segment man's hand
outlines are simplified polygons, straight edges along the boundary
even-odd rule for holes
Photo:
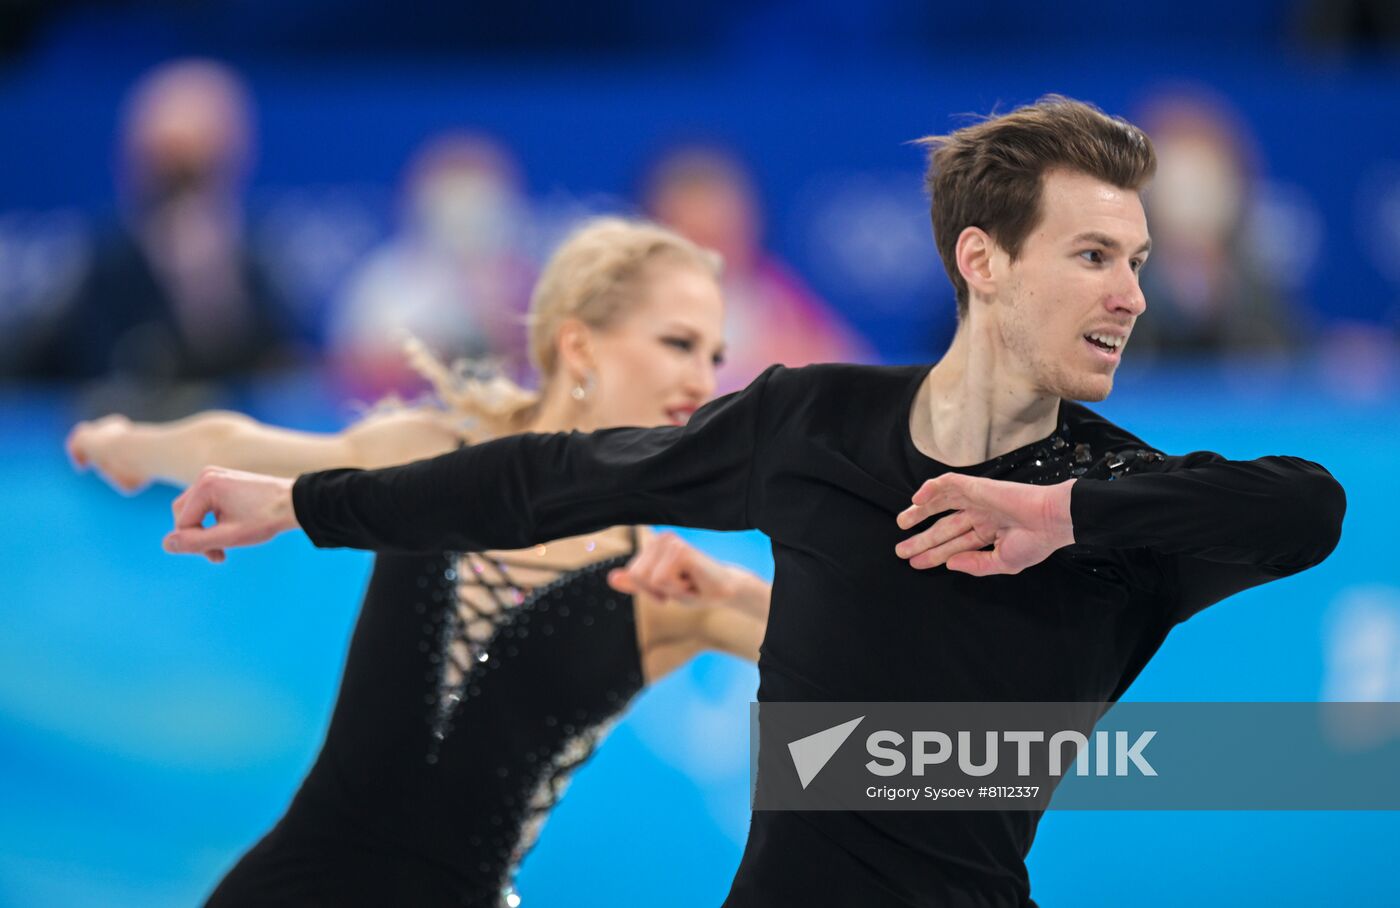
[[[631,594],[644,593],[662,599],[670,599],[689,606],[721,606],[766,616],[767,607],[766,584],[741,569],[718,562],[689,545],[672,532],[657,534],[646,541],[641,550],[625,567],[612,570],[608,577],[609,584],[620,592]],[[758,597],[754,592],[761,586],[764,596]]]
[[[147,485],[151,479],[145,467],[131,454],[129,441],[132,431],[132,423],[124,416],[114,414],[92,421],[79,422],[70,432],[64,445],[76,469],[82,470],[92,467],[111,485],[123,493],[132,494]]]
[[[171,503],[176,528],[163,539],[166,552],[202,554],[215,564],[225,561],[225,549],[262,543],[285,531],[298,528],[292,502],[293,480],[215,467],[206,467],[195,482]],[[205,528],[203,521],[207,514],[213,514],[216,523]]]
[[[1017,573],[1046,559],[1052,552],[1075,542],[1070,513],[1070,495],[1075,479],[1049,486],[1009,482],[949,473],[924,483],[913,496],[913,505],[897,516],[897,524],[906,530],[934,515],[952,510],[927,529],[896,545],[896,554],[919,570],[946,564],[948,569],[978,576]],[[979,551],[991,545],[991,551]]]

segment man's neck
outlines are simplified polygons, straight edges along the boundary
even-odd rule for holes
[[[960,326],[946,354],[929,372],[916,396],[910,417],[910,431],[917,449],[948,466],[968,466],[981,463],[1050,435],[1057,426],[1060,397],[1033,386],[994,334],[995,326],[964,323]]]

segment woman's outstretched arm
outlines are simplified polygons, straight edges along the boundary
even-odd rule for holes
[[[405,409],[371,416],[336,434],[302,432],[263,424],[243,414],[229,411],[209,411],[167,423],[141,423],[117,414],[76,425],[65,443],[70,457],[79,469],[92,468],[119,490],[132,493],[155,481],[184,486],[193,483],[203,468],[213,466],[283,477],[294,477],[302,473],[343,467],[374,468],[430,457],[451,450],[459,440],[440,413],[424,409]]]

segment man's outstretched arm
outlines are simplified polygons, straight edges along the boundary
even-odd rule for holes
[[[744,390],[717,400],[696,411],[686,426],[573,433],[517,435],[471,446],[428,460],[377,470],[338,470],[302,475],[294,483],[214,468],[206,471],[176,503],[176,529],[165,539],[168,551],[206,554],[219,561],[225,548],[258,543],[299,525],[317,546],[399,551],[511,549],[621,524],[660,523],[729,530],[752,527],[749,509],[762,399],[771,368]],[[213,527],[201,526],[211,512],[217,521]]]

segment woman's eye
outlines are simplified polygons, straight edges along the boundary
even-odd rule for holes
[[[672,337],[663,339],[664,343],[682,352],[688,353],[692,351],[694,347],[694,342],[689,339]]]
[[[722,354],[715,354],[712,358],[713,366],[717,368],[723,365],[725,361],[725,356]]]

